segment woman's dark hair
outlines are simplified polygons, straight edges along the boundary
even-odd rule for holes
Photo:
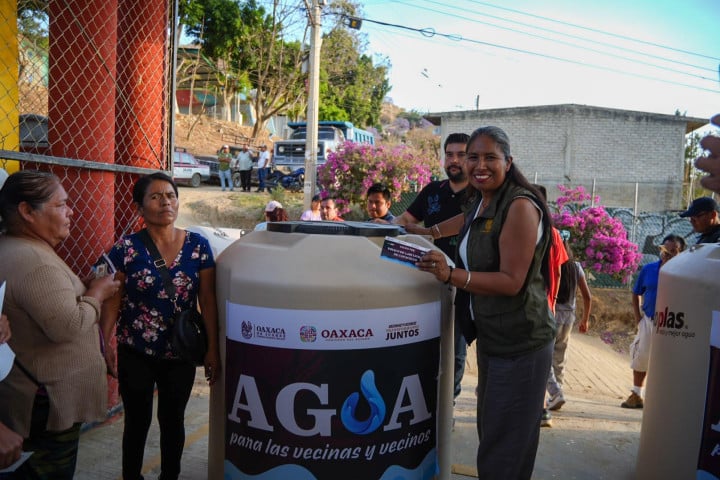
[[[564,246],[568,256],[568,260],[561,266],[561,274],[560,283],[556,300],[557,304],[565,304],[569,303],[577,288],[579,272],[578,273],[577,265],[574,260],[574,256],[571,248],[567,241],[564,241]]]
[[[544,196],[527,179],[518,168],[515,162],[512,162],[506,176],[506,180],[509,179],[519,186],[532,192],[536,197],[534,202],[542,212],[542,216],[541,220],[544,234],[552,236],[551,230],[553,226],[551,215]],[[509,138],[505,132],[501,128],[494,126],[485,126],[479,128],[472,132],[467,143],[468,151],[471,143],[477,138],[484,135],[495,141],[500,148],[506,160],[512,157]],[[547,288],[550,282],[548,261],[549,263],[549,252],[553,242],[550,242],[543,258],[541,267],[541,271]],[[474,200],[475,191],[469,184],[466,188],[466,199],[471,202]]]
[[[132,197],[134,202],[142,207],[144,197],[151,183],[156,180],[168,182],[172,186],[176,196],[179,198],[178,189],[176,184],[171,177],[164,173],[160,172],[149,174],[141,177],[137,180],[133,188],[133,192]]]
[[[288,221],[289,219],[287,212],[284,208],[276,207],[272,212],[266,212],[266,216],[267,220],[271,222]]]
[[[21,202],[25,202],[35,209],[39,208],[51,198],[60,182],[59,178],[52,173],[35,170],[22,170],[9,175],[0,191],[0,232],[5,232],[9,226],[14,225],[18,217],[18,208]]]

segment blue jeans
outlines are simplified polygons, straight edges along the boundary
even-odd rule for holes
[[[467,344],[460,328],[456,323],[454,331],[455,350],[454,371],[454,398],[457,398],[461,392],[461,384],[464,373],[467,353]]]
[[[264,191],[265,189],[265,180],[267,173],[267,168],[258,168],[258,191]]]
[[[232,177],[232,173],[230,169],[225,170],[220,170],[218,171],[220,182],[221,188],[223,191],[226,189],[226,185],[231,190],[233,190]]]

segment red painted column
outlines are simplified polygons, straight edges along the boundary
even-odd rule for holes
[[[52,155],[111,164],[115,162],[115,77],[117,42],[117,0],[50,0],[49,97],[48,139],[52,149]],[[114,216],[109,213],[115,211],[114,186],[114,173],[70,168],[55,168],[71,200],[74,212],[70,241],[65,242],[61,253],[81,277],[89,274],[89,267],[102,252],[109,249],[115,239]],[[109,377],[108,406],[112,408],[119,403],[117,382]]]
[[[116,33],[117,29],[116,4],[115,0],[50,0],[49,5],[50,20],[49,71],[49,105],[48,138],[54,156],[114,164],[115,94]],[[89,267],[102,251],[110,247],[114,239],[113,216],[106,214],[114,209],[114,174],[69,168],[56,169],[73,204],[74,218],[70,241],[65,242],[62,253],[71,265],[76,265],[76,273],[82,276],[89,274]]]
[[[157,169],[166,169],[168,161],[166,149],[169,112],[167,105],[169,83],[167,79],[170,62],[168,58],[168,1],[118,0],[118,27],[117,72],[115,158],[118,164]],[[129,182],[127,177],[118,176],[116,184],[116,223],[118,230],[124,229],[133,217],[127,212],[134,212],[131,196],[131,186],[136,176]]]

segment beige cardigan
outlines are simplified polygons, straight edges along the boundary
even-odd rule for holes
[[[98,324],[100,304],[96,299],[82,296],[86,289],[81,281],[49,245],[41,241],[0,235],[0,282],[7,281],[3,311],[8,317],[12,332],[9,344],[22,364],[46,387],[50,401],[50,413],[46,429],[59,432],[69,428],[75,423],[105,419],[107,406],[107,383],[105,362],[100,349]],[[25,438],[29,437],[30,423],[34,396],[37,388],[19,368],[14,367],[6,379],[0,383],[0,420]]]

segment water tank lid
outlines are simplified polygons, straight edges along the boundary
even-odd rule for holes
[[[369,222],[355,222],[351,221],[343,222],[319,221],[288,221],[286,222],[270,222],[266,225],[268,231],[284,233],[297,233],[331,235],[344,235],[370,237],[382,237],[389,236],[394,237],[405,233],[404,228],[398,225],[367,223]]]

